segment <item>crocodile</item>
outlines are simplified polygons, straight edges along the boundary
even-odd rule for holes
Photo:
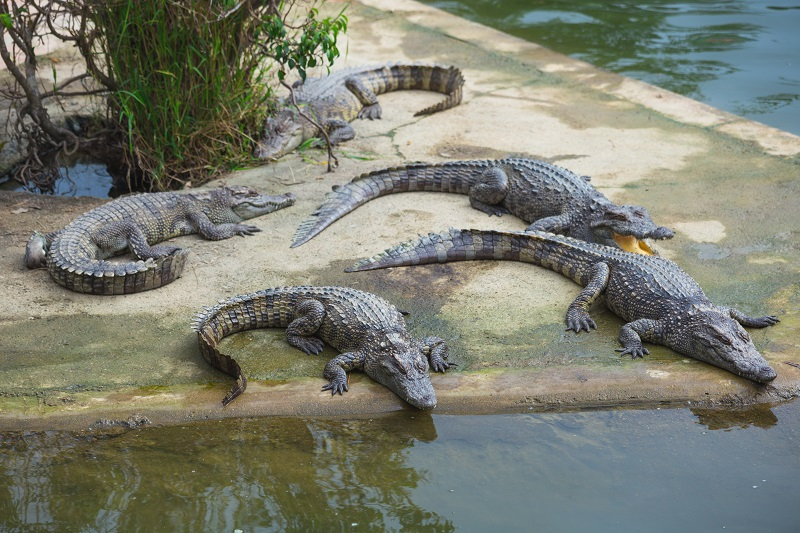
[[[291,246],[296,247],[307,242],[335,221],[372,199],[389,194],[411,191],[426,191],[468,194],[471,206],[491,216],[510,213],[531,224],[527,230],[538,230],[564,234],[578,239],[619,247],[627,251],[654,254],[644,238],[665,239],[675,236],[671,230],[656,225],[645,208],[631,205],[616,205],[591,185],[587,176],[580,176],[566,169],[541,161],[522,158],[508,158],[497,160],[456,161],[432,164],[416,163],[365,173],[328,193],[324,202],[297,230]]]
[[[78,292],[102,295],[129,294],[157,288],[176,280],[183,271],[188,252],[177,246],[154,244],[174,237],[197,233],[207,240],[223,240],[237,235],[246,236],[261,230],[254,225],[240,224],[243,220],[263,215],[294,204],[295,196],[291,193],[275,196],[263,195],[248,187],[224,187],[216,189],[185,194],[175,192],[147,193],[120,198],[91,210],[75,219],[63,229],[45,234],[35,232],[28,241],[24,262],[29,269],[47,267],[52,278],[62,286]],[[139,261],[111,262],[105,259],[130,249]]]
[[[698,283],[673,262],[662,257],[628,253],[615,248],[540,231],[512,232],[451,229],[437,234],[433,233],[391,248],[380,254],[361,261],[346,270],[350,272],[398,266],[473,260],[511,260],[536,264],[562,274],[584,287],[568,308],[566,319],[567,329],[580,333],[597,327],[588,312],[589,306],[602,295],[607,307],[626,322],[621,328],[619,339],[622,346],[618,351],[636,358],[649,353],[641,341],[664,345],[679,353],[716,366],[759,383],[768,383],[776,377],[776,373],[757,350],[744,327],[763,328],[780,322],[775,315],[753,318],[734,308],[715,305],[706,296]]]
[[[329,382],[321,390],[331,390],[331,396],[348,391],[347,371],[360,370],[392,391],[408,403],[420,409],[434,409],[437,399],[429,376],[429,364],[435,371],[444,372],[454,364],[447,361],[448,349],[442,338],[430,336],[418,341],[411,338],[402,315],[395,306],[374,294],[344,287],[295,286],[272,288],[223,300],[213,307],[206,307],[194,317],[193,328],[197,332],[201,353],[211,366],[235,378],[237,382],[222,401],[224,407],[246,390],[247,380],[239,365],[231,356],[220,352],[218,344],[223,337],[236,332],[257,328],[286,327],[286,337],[289,344],[308,354],[319,355],[326,342],[341,353],[325,365],[323,375]]]
[[[294,98],[299,107],[326,131],[332,144],[336,144],[353,139],[356,132],[349,123],[357,118],[381,119],[382,110],[376,95],[398,90],[428,90],[445,94],[446,98],[435,104],[418,111],[414,116],[427,115],[454,107],[461,102],[464,79],[460,70],[452,66],[416,64],[391,64],[382,66],[357,67],[334,72],[326,76],[307,78],[305,82],[297,81],[293,87]],[[276,159],[295,149],[305,141],[320,136],[319,128],[298,114],[290,96],[283,100],[274,116],[267,119],[264,136],[255,147],[255,156],[261,159]]]

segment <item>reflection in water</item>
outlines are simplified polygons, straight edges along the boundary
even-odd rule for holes
[[[559,531],[791,531],[800,530],[800,515],[796,510],[800,472],[800,402],[735,412],[694,409],[628,410],[476,416],[432,415],[409,410],[370,419],[322,419],[276,418],[213,421],[173,427],[146,426],[120,434],[48,432],[0,434],[0,531],[341,531],[487,531],[528,530]]]
[[[704,409],[694,408],[690,410],[698,417],[698,422],[706,426],[712,430],[730,430],[734,428],[744,429],[751,426],[768,429],[776,425],[778,421],[777,417],[772,411],[769,405],[763,404],[760,404],[744,408],[732,409]]]
[[[148,428],[119,435],[76,435],[63,432],[31,433],[1,436],[0,445],[0,531],[32,526],[52,530],[85,530],[230,531],[234,529],[309,530],[349,529],[352,524],[368,530],[397,530],[414,525],[447,532],[454,529],[450,521],[415,504],[409,496],[426,475],[406,465],[406,455],[415,443],[437,439],[431,416],[418,414],[397,424],[396,417],[367,420],[307,420],[291,418],[223,421],[168,428]]]
[[[604,2],[597,0],[449,0],[421,0],[424,2],[583,60],[602,68],[650,83],[800,135],[800,64],[797,60],[800,38],[796,29],[800,24],[800,7],[795,0],[733,0],[677,2],[666,0]]]

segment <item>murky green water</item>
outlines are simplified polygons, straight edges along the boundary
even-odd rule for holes
[[[800,135],[800,2],[792,0],[707,0],[678,2],[667,0],[634,1],[556,0],[420,0],[426,3],[583,60],[600,67],[671,90],[745,117]]]
[[[321,419],[273,418],[208,422],[174,427],[147,427],[114,436],[57,432],[0,435],[0,531],[387,531],[405,530],[468,531],[799,531],[800,522],[800,402],[787,405],[743,411],[710,411],[681,409],[475,416],[446,416],[407,411],[373,419]]]

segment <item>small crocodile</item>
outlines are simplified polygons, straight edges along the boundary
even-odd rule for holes
[[[61,285],[73,291],[102,295],[130,294],[160,287],[174,281],[182,274],[188,252],[175,246],[153,244],[178,236],[196,233],[208,240],[221,240],[237,235],[251,235],[261,229],[241,222],[294,204],[295,196],[290,193],[277,196],[263,195],[247,187],[224,187],[207,191],[197,191],[187,194],[173,192],[140,194],[121,198],[91,210],[77,218],[63,229],[48,234],[34,233],[28,241],[24,262],[29,269],[47,267],[52,278]],[[129,249],[140,261],[110,262],[105,259]]]
[[[661,257],[629,253],[610,247],[543,232],[510,232],[452,229],[401,244],[371,258],[363,260],[347,270],[351,272],[398,266],[472,260],[512,260],[536,264],[567,276],[585,288],[569,306],[566,316],[567,330],[588,331],[597,326],[588,313],[588,307],[602,295],[607,307],[625,321],[618,338],[623,348],[617,350],[634,358],[649,354],[642,341],[664,345],[682,354],[719,367],[759,383],[771,382],[777,375],[757,350],[743,327],[763,328],[780,322],[775,316],[753,318],[736,309],[714,305],[694,280],[673,262]]]
[[[357,118],[381,119],[382,110],[376,95],[398,90],[426,90],[438,92],[446,95],[445,99],[418,112],[414,116],[427,115],[454,107],[462,101],[463,76],[458,68],[450,66],[415,64],[391,64],[386,66],[358,67],[335,72],[326,76],[310,78],[293,86],[295,100],[300,108],[326,131],[332,144],[336,144],[353,139],[356,133],[349,123]],[[276,159],[296,148],[305,141],[320,135],[317,126],[300,116],[292,103],[291,98],[287,97],[274,117],[267,119],[264,138],[256,145],[255,156],[262,159]]]
[[[510,213],[531,224],[528,229],[559,233],[590,242],[597,242],[635,252],[653,254],[644,238],[665,239],[675,236],[671,230],[656,225],[644,207],[614,204],[588,182],[590,178],[542,161],[518,158],[496,160],[457,161],[433,164],[417,163],[366,173],[327,194],[325,201],[296,231],[291,247],[303,245],[335,221],[372,199],[389,194],[412,191],[426,191],[468,194],[471,206],[492,216]]]
[[[325,364],[323,376],[330,382],[321,389],[341,394],[348,389],[347,371],[360,370],[392,391],[408,403],[420,409],[433,409],[436,404],[436,396],[430,380],[428,363],[435,371],[444,372],[454,364],[447,362],[448,348],[442,339],[431,336],[421,340],[411,339],[402,315],[392,304],[370,293],[343,287],[296,286],[262,290],[251,294],[229,298],[197,314],[193,326],[198,335],[201,353],[211,366],[237,379],[237,383],[222,401],[224,407],[246,390],[247,380],[239,365],[231,356],[221,353],[218,348],[219,341],[229,334],[250,329],[278,327],[285,328],[288,343],[306,353],[317,355],[322,351],[326,342],[342,353]]]

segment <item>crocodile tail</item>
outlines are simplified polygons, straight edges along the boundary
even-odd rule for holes
[[[417,112],[414,116],[426,115],[452,108],[461,103],[464,80],[461,70],[453,66],[418,64],[391,64],[371,71],[364,82],[377,94],[400,90],[426,90],[445,94],[446,98],[435,104]]]
[[[218,344],[224,337],[237,332],[258,328],[279,327],[286,327],[293,318],[291,311],[294,305],[293,293],[297,291],[289,291],[283,288],[276,288],[221,300],[218,304],[212,307],[206,307],[193,318],[192,327],[197,334],[201,353],[206,361],[214,368],[234,377],[237,381],[222,401],[224,407],[245,391],[248,381],[241,368],[234,358],[218,350]]]
[[[327,194],[322,205],[307,218],[298,228],[293,238],[291,247],[297,247],[307,242],[334,222],[372,199],[389,194],[414,191],[445,192],[467,194],[473,182],[488,165],[484,160],[472,162],[457,162],[436,164],[416,163],[379,170],[363,174],[341,186],[335,186],[333,190]]]
[[[179,250],[173,254],[153,260],[119,263],[92,259],[76,265],[57,252],[48,256],[47,265],[52,278],[60,285],[77,292],[99,295],[116,295],[136,293],[157,288],[172,282],[182,274],[188,255],[187,250]]]
[[[432,233],[390,248],[379,254],[361,261],[346,269],[347,272],[371,270],[391,267],[478,260],[508,260],[532,263],[563,273],[562,258],[570,242],[579,242],[572,239],[540,232],[510,232],[466,229],[460,230],[452,228],[439,233]]]

